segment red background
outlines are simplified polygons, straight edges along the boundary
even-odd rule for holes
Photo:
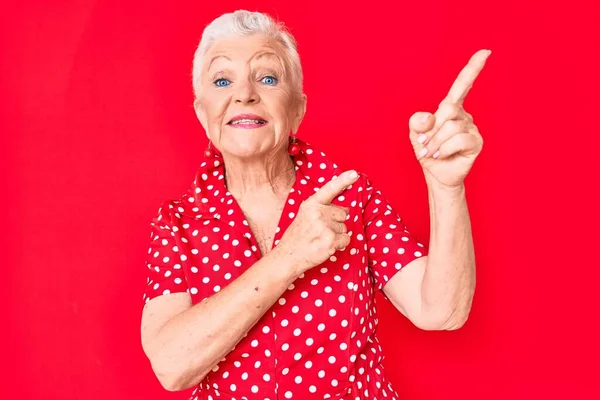
[[[2,239],[2,386],[0,397],[30,399],[187,399],[187,393],[167,393],[159,386],[141,350],[139,334],[149,223],[161,201],[178,195],[189,186],[207,140],[191,108],[190,63],[203,27],[219,14],[241,8],[265,11],[282,18],[297,36],[304,65],[309,108],[299,136],[323,148],[341,166],[366,171],[400,211],[413,233],[428,241],[429,227],[426,186],[408,140],[407,123],[412,112],[434,110],[471,54],[483,47],[494,51],[465,104],[485,138],[485,147],[467,181],[478,267],[478,285],[471,318],[461,331],[428,333],[417,329],[387,304],[381,308],[381,336],[391,377],[403,399],[461,399],[600,398],[597,367],[600,356],[598,318],[598,173],[599,9],[592,1],[542,2],[423,1],[355,4],[320,1],[272,2],[122,2],[114,0],[78,2],[27,2],[19,7],[5,3],[0,23],[0,74],[3,190]]]

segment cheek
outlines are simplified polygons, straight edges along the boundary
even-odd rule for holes
[[[294,112],[295,103],[292,95],[290,91],[281,90],[283,91],[277,92],[277,96],[273,100],[273,107],[277,117],[281,124],[289,125],[293,122]]]
[[[204,109],[206,112],[206,117],[209,124],[220,123],[223,119],[226,113],[229,103],[228,96],[221,96],[213,94],[208,94],[204,99],[203,103]]]

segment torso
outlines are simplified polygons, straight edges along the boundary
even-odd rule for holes
[[[256,240],[262,256],[264,256],[272,250],[275,236],[281,219],[281,215],[288,197],[290,190],[294,183],[295,179],[295,172],[294,172],[289,183],[281,187],[273,188],[273,191],[267,191],[256,193],[251,193],[236,199],[238,204],[248,223],[250,229],[253,235]]]
[[[260,251],[263,256],[269,253],[273,246],[274,237],[281,217],[281,213],[285,204],[286,199],[274,195],[271,198],[266,196],[258,201],[241,201],[239,204],[248,222],[250,228],[258,244]]]
[[[247,334],[199,384],[192,394],[192,400],[227,399],[342,399],[346,400],[380,398],[396,399],[397,395],[386,376],[382,363],[383,355],[376,336],[378,322],[375,302],[376,278],[380,283],[387,279],[385,272],[394,270],[410,261],[412,252],[418,249],[413,241],[401,241],[401,224],[380,197],[370,200],[371,196],[380,196],[362,179],[331,203],[349,208],[348,230],[353,232],[350,244],[321,264],[301,275],[280,297]],[[149,252],[151,260],[176,263],[172,268],[173,274],[180,274],[172,281],[162,279],[160,283],[148,282],[153,291],[176,290],[185,283],[193,304],[198,304],[221,290],[236,279],[276,245],[299,211],[300,204],[311,196],[317,188],[340,172],[336,166],[317,153],[308,159],[304,154],[311,155],[313,150],[307,147],[296,159],[297,166],[302,167],[291,191],[277,190],[277,195],[246,194],[236,202],[223,183],[223,170],[221,165],[200,170],[189,193],[169,206],[165,220],[173,225],[166,250]],[[365,232],[370,224],[372,232],[380,227],[395,232],[396,240]],[[364,218],[372,218],[375,213],[379,216],[369,224]],[[170,236],[175,239],[175,247],[171,247]]]

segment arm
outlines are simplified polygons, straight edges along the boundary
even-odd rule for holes
[[[231,351],[235,346],[260,319],[295,279],[300,275],[282,253],[276,248],[257,262],[238,278],[222,290],[204,301],[192,307],[189,293],[176,293],[157,297],[146,304],[143,311],[141,333],[143,349],[150,361],[155,374],[166,390],[181,390],[191,387],[201,381],[209,371]]]
[[[466,321],[470,311],[475,288],[475,260],[470,221],[465,194],[464,185],[451,189],[443,188],[428,180],[428,194],[430,207],[431,233],[428,256],[416,259],[407,265],[392,278],[383,289],[385,293],[396,307],[401,312],[419,328],[427,330],[451,330],[461,328]]]
[[[322,263],[339,249],[346,247],[351,240],[345,228],[341,234],[338,229],[348,216],[348,211],[329,204],[359,177],[350,171],[327,183],[316,193],[302,203],[294,220],[284,233],[278,245],[222,290],[198,304],[191,306],[190,296],[186,293],[176,293],[159,296],[147,302],[142,314],[142,346],[161,384],[168,390],[180,390],[188,388],[200,382],[216,364],[226,356],[298,277],[307,270]]]
[[[429,256],[415,261],[409,268],[396,274],[385,290],[398,309],[406,315],[416,325],[424,329],[439,330],[453,330],[463,326],[469,315],[475,288],[475,260],[469,213],[465,196],[464,180],[470,171],[483,146],[483,139],[471,115],[464,110],[463,102],[492,51],[480,50],[473,55],[457,77],[435,114],[415,113],[409,121],[410,139],[426,178],[430,208],[431,232]]]

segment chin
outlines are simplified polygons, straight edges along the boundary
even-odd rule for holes
[[[263,141],[258,140],[258,138],[235,138],[231,137],[227,139],[222,137],[220,142],[221,152],[226,153],[239,158],[250,158],[258,156],[265,152],[267,143]]]

